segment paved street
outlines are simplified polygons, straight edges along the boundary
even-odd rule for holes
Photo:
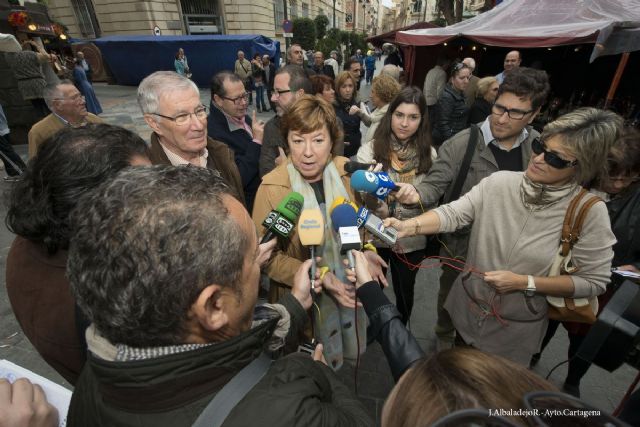
[[[0,286],[0,359],[6,359],[30,369],[67,387],[72,387],[43,362],[22,333],[12,313],[6,294],[5,286]],[[394,384],[379,345],[373,344],[364,356],[358,372],[358,394],[377,421],[386,396]],[[432,331],[435,322],[438,268],[425,268],[420,271],[417,280],[414,310],[410,328],[426,352],[430,352],[435,350],[435,340]],[[135,131],[148,141],[149,131],[136,104],[134,87],[110,86],[103,84],[95,84],[95,90],[104,110],[103,118],[110,123],[122,126]],[[612,374],[593,366],[582,381],[582,394],[585,401],[607,411],[613,410],[636,373],[633,369],[625,366]],[[558,362],[565,359],[568,342],[565,331],[561,328],[553,339],[535,370],[543,376]],[[0,229],[0,264],[4,270],[6,256],[13,237],[3,225]],[[354,388],[354,373],[352,368],[344,368],[340,373],[345,382]],[[566,373],[566,366],[561,366],[550,379],[560,386]],[[10,184],[0,180],[0,189],[6,201],[6,191],[10,189]],[[209,106],[209,94],[207,89],[202,92],[203,103]],[[368,99],[369,86],[362,84],[363,99]],[[6,212],[6,203],[2,203],[0,213],[4,219]],[[266,121],[273,113],[263,113],[258,116]],[[18,146],[19,153],[26,156],[26,146]],[[393,299],[393,292],[388,289],[388,293]],[[432,263],[426,261],[423,266]]]

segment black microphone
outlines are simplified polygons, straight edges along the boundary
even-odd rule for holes
[[[351,174],[358,170],[368,170],[371,166],[375,166],[375,164],[369,163],[362,163],[354,161],[352,161],[344,163],[344,168],[347,173]]]

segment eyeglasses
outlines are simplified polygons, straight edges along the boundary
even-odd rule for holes
[[[282,90],[274,89],[274,91],[273,95],[276,95],[278,97],[286,93],[289,93],[293,91],[290,89]]]
[[[173,121],[176,125],[181,126],[189,123],[192,115],[196,117],[198,120],[203,121],[208,117],[209,110],[207,106],[201,105],[192,113],[183,113],[178,115],[174,117],[167,116],[157,113],[150,113],[152,114]]]
[[[578,163],[577,159],[572,161],[563,159],[556,154],[546,149],[543,142],[538,137],[532,141],[532,151],[537,155],[544,153],[544,161],[549,165],[557,169],[563,169],[569,167],[574,166]]]
[[[453,70],[455,72],[457,72],[461,70],[461,69],[466,67],[466,64],[460,62],[455,64],[454,63]]]
[[[515,120],[520,120],[524,118],[524,116],[534,111],[530,110],[525,111],[518,109],[509,109],[499,104],[494,103],[491,110],[493,115],[502,116],[506,112],[509,118]]]
[[[243,102],[241,101],[248,102],[249,97],[249,93],[244,93],[244,94],[234,98],[227,97],[225,96],[221,96],[221,98],[225,99],[232,102],[236,105],[238,105],[242,103]]]

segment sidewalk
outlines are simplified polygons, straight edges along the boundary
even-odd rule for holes
[[[43,361],[22,333],[12,313],[4,284],[0,291],[0,359],[7,359],[65,386],[71,388],[64,380]],[[381,347],[376,343],[369,347],[362,359],[358,371],[358,395],[378,423],[384,400],[394,384]],[[429,353],[435,350],[435,339],[433,328],[435,323],[439,268],[422,268],[417,277],[414,308],[410,326],[411,330],[424,350]],[[110,124],[119,125],[138,133],[145,139],[149,139],[150,130],[145,123],[135,99],[136,88],[95,84],[95,90],[104,110],[101,116]],[[582,381],[582,398],[588,403],[611,413],[636,374],[635,370],[625,365],[612,374],[593,366]],[[555,364],[566,359],[567,340],[565,331],[561,328],[549,345],[535,371],[544,377]],[[4,272],[7,252],[14,236],[4,227],[0,227],[0,265]],[[353,367],[345,367],[338,374],[355,393]],[[554,372],[550,380],[560,387],[566,374],[566,364]],[[272,117],[273,112],[257,114],[259,118],[265,121]],[[0,190],[4,195],[10,186],[0,179]],[[206,90],[201,96],[204,105],[209,105],[209,94]],[[17,146],[17,152],[26,157],[26,146]],[[367,98],[370,87],[363,84],[361,90]],[[0,214],[4,218],[7,209],[5,202],[0,209]],[[389,288],[387,293],[393,301],[393,292]],[[427,260],[422,267],[434,263]]]

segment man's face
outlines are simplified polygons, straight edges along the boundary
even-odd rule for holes
[[[191,115],[188,122],[182,125],[178,125],[172,120],[158,116],[154,116],[153,120],[157,120],[154,130],[158,135],[162,143],[173,152],[186,159],[193,157],[195,155],[200,155],[206,146],[207,142],[207,119],[201,120],[194,115]],[[186,91],[180,90],[167,91],[161,94],[159,100],[158,113],[168,117],[175,117],[180,114],[187,114],[192,113],[202,105],[199,95],[195,90],[191,89]]]
[[[506,71],[510,71],[520,66],[521,59],[519,53],[515,51],[512,51],[507,54],[504,61],[504,70]]]
[[[357,49],[356,53],[357,55],[361,55],[361,53],[362,53],[360,49]]]
[[[524,112],[528,112],[520,119],[511,119],[506,111],[501,115],[494,114],[493,109],[489,117],[490,128],[493,135],[497,140],[502,140],[514,137],[520,134],[525,127],[532,122],[537,112],[529,112],[532,109],[531,100],[527,99],[521,98],[514,94],[509,92],[505,92],[498,97],[495,102],[495,106],[500,106],[510,110],[515,109]]]
[[[276,112],[278,116],[282,116],[296,99],[297,98],[295,93],[291,91],[289,85],[290,77],[288,73],[284,72],[275,76],[274,81],[274,89],[271,100],[276,106]]]
[[[243,61],[245,57],[243,52],[239,51],[237,54],[237,56],[238,60]]]
[[[290,50],[290,63],[292,64],[299,65],[303,65],[304,61],[304,54],[302,48],[298,45],[293,45]]]
[[[362,68],[360,64],[356,62],[352,63],[351,63],[348,71],[349,71],[357,78],[355,79],[359,79],[361,75],[361,72]]]
[[[262,57],[262,61],[263,65],[268,65],[270,61],[269,62],[269,57],[265,55],[265,56]]]
[[[84,59],[84,55],[83,52],[79,52],[81,51],[77,52],[77,54],[76,54],[78,59],[82,59],[80,60]]]
[[[217,106],[229,116],[240,119],[247,114],[248,102],[245,89],[243,83],[240,81],[233,82],[228,79],[224,81],[223,86],[225,94],[223,98],[214,94],[214,100]]]
[[[323,53],[321,52],[316,52],[314,55],[314,59],[315,65],[320,66],[324,65],[324,60]]]
[[[86,104],[84,98],[79,91],[74,85],[64,84],[58,87],[60,94],[59,98],[53,101],[53,108],[54,112],[66,120],[73,122],[80,120],[87,116]]]
[[[246,252],[242,255],[244,259],[242,272],[237,285],[240,289],[240,294],[232,289],[225,288],[222,293],[224,298],[228,298],[228,304],[226,304],[226,313],[228,322],[225,328],[224,334],[231,337],[236,336],[250,329],[252,322],[254,309],[257,301],[260,273],[260,267],[257,261],[257,252],[258,248],[257,235],[254,223],[241,203],[231,196],[226,195],[222,198],[231,218],[236,221],[249,240]]]

